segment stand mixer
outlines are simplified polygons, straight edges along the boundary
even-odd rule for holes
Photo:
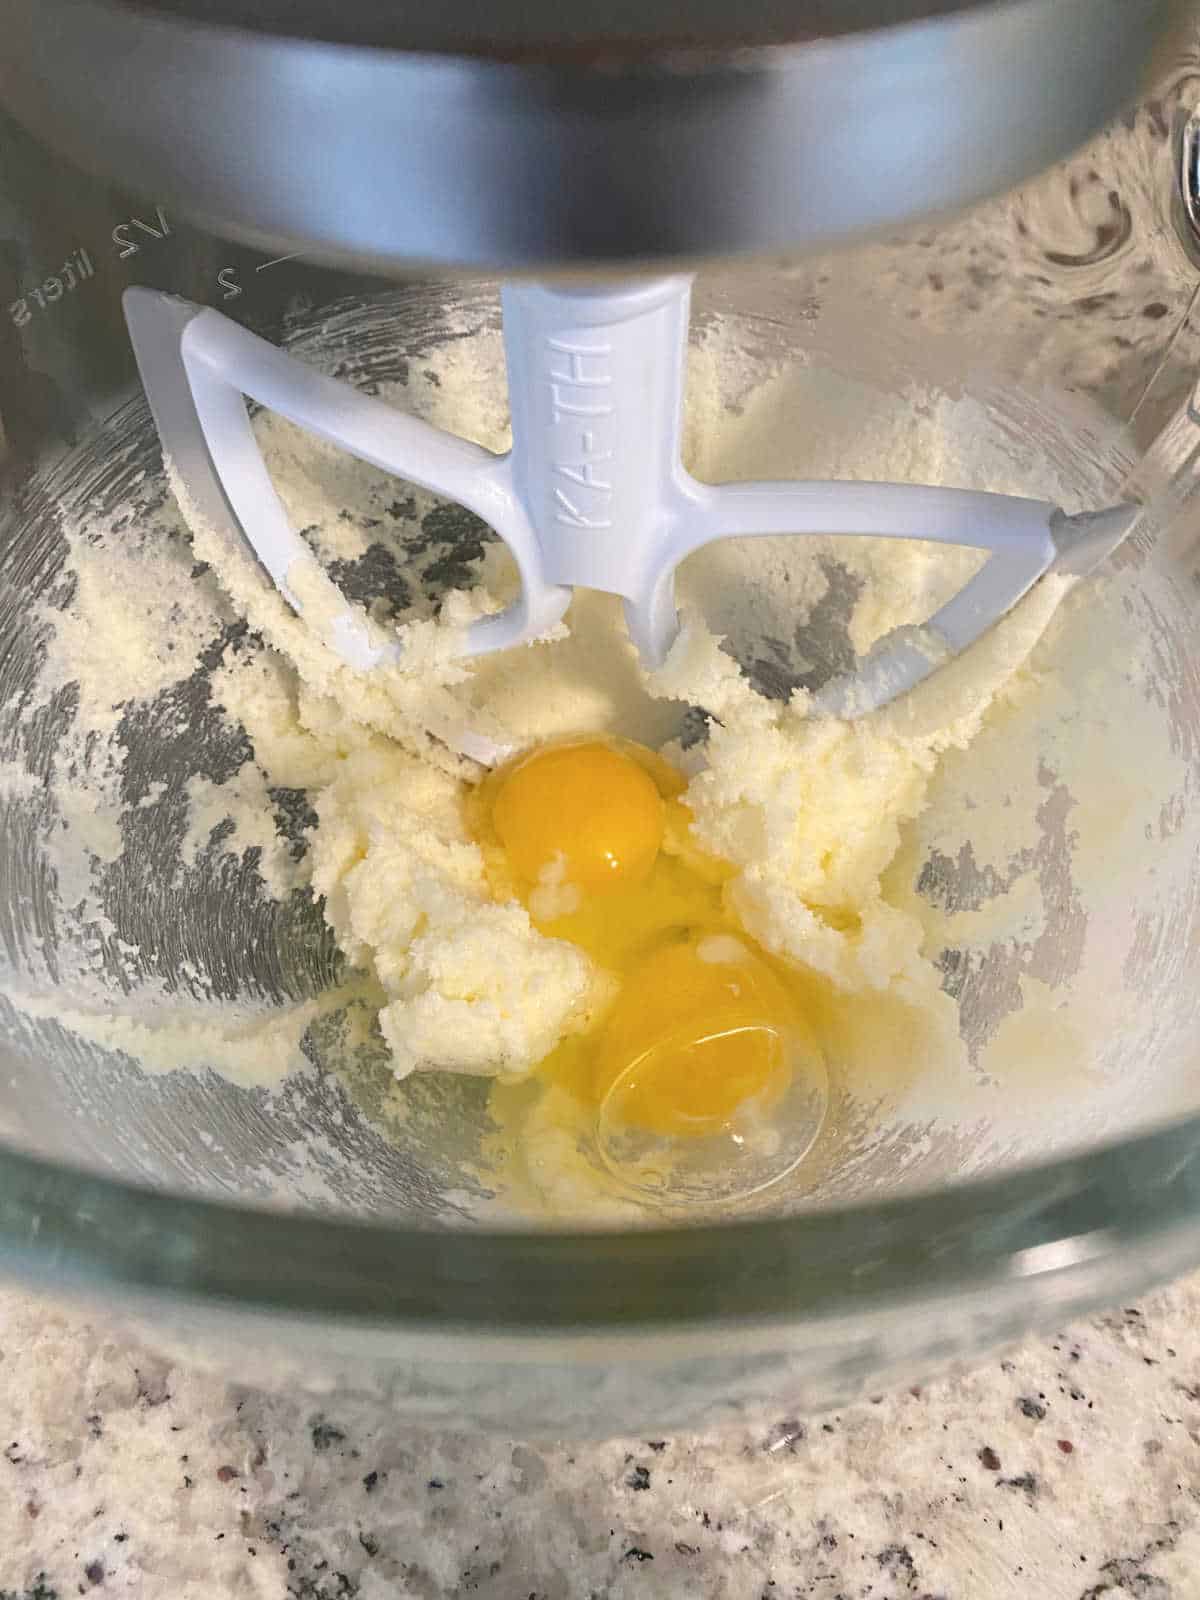
[[[21,4],[14,5],[0,97],[13,116],[5,205],[29,210],[33,240],[16,248],[10,311],[13,398],[1,400],[16,493],[7,561],[50,604],[63,577],[30,528],[82,525],[107,494],[105,473],[44,449],[47,426],[122,468],[104,539],[158,515],[168,481],[192,522],[257,562],[323,651],[365,678],[405,670],[400,636],[365,565],[351,584],[305,535],[263,456],[263,412],[481,519],[513,555],[521,585],[511,606],[470,622],[454,646],[469,662],[525,647],[556,629],[580,587],[617,596],[642,670],[659,671],[678,640],[675,570],[719,541],[786,535],[974,547],[989,558],[923,614],[847,653],[844,635],[818,671],[784,662],[785,687],[810,690],[813,717],[855,721],[902,699],[988,635],[1038,584],[1167,551],[1181,563],[1192,465],[1193,162],[1184,74],[1142,119],[1155,127],[1142,294],[1131,247],[1130,174],[1142,170],[1116,134],[1062,171],[1055,194],[1073,206],[1065,225],[1036,186],[973,222],[935,229],[920,218],[962,209],[1065,157],[1170,64],[1188,9],[1158,0],[804,6],[798,19],[753,6],[731,27],[721,8],[543,11],[496,19],[456,5],[433,19],[373,6]],[[27,887],[41,821],[13,779],[8,823],[14,899],[5,940],[21,993],[6,1026],[17,1064],[11,1140],[40,1157],[193,1194],[205,1229],[227,1203],[328,1209],[441,1231],[453,1252],[469,1237],[474,1200],[461,1151],[429,1144],[453,1112],[467,1150],[487,1119],[480,1099],[415,1088],[386,1140],[387,1090],[349,1106],[328,1067],[270,1097],[186,1076],[142,1078],[118,1036],[73,1035],[72,1006],[34,996],[71,919]],[[188,708],[126,714],[124,793],[149,799],[113,868],[123,902],[88,923],[119,990],[162,982],[165,1004],[200,969],[212,992],[305,1000],[338,977],[336,951],[311,906],[254,906],[246,881],[204,855],[180,904],[153,907],[157,815],[217,741],[198,686]],[[986,448],[1043,449],[1063,471],[969,469],[965,443],[940,480],[875,481],[850,470],[712,475],[697,469],[686,431],[690,336],[728,328],[770,376],[828,368],[869,408],[894,383],[889,422],[957,394],[997,421]],[[779,1361],[767,1334],[739,1374],[713,1348],[672,1378],[645,1356],[645,1329],[689,1324],[688,1287],[720,1281],[730,1256],[711,1229],[611,1235],[589,1299],[555,1306],[570,1234],[528,1268],[540,1316],[575,1332],[601,1327],[610,1270],[634,1274],[618,1320],[633,1342],[614,1361],[621,1414],[704,1415],[714,1394],[745,1404],[785,1383],[816,1404],[877,1372],[934,1358],[936,1311],[902,1337],[839,1325],[855,1355],[828,1380],[815,1350]],[[465,308],[471,348],[496,348],[496,296],[463,280],[392,290],[416,265],[499,272],[511,448],[483,444],[409,411],[394,382],[458,336],[446,307]],[[965,1121],[894,1186],[873,1167],[830,1182],[822,1206],[886,1197],[896,1217],[808,1217],[795,1265],[815,1283],[853,1228],[885,1297],[907,1249],[879,1243],[894,1224],[930,1229],[908,1193],[955,1174],[950,1147],[971,1137]],[[1036,866],[1054,914],[990,966],[943,951],[943,986],[984,1041],[1020,1006],[1021,981],[1068,960],[1080,915],[1103,921],[1047,860]],[[366,1334],[336,1379],[412,1403],[512,1415],[402,1337],[411,1385]],[[1032,1186],[1000,1210],[1008,1255],[1042,1248],[1068,1140],[1064,1128],[1039,1130],[1023,1159],[1058,1157],[1040,1179],[1008,1175],[1012,1151],[966,1170]],[[1012,297],[1011,344],[978,350],[930,313],[950,284],[963,308]],[[557,1353],[535,1381],[549,1426],[591,1426],[575,1356]],[[15,623],[8,749],[35,774],[64,702],[36,735]],[[940,854],[931,838],[920,892],[969,909],[991,867]],[[1172,939],[1140,929],[1167,985],[1186,986],[1187,899],[1171,900]],[[1083,1254],[1046,1260],[1046,1311],[1099,1293]],[[789,1318],[766,1284],[740,1274],[717,1293],[722,1315]],[[436,736],[472,762],[495,767],[517,748],[469,720]],[[1051,334],[1104,308],[1123,313],[1115,345],[1080,335],[1063,361]],[[978,1345],[1027,1318],[1002,1295],[991,1318],[974,1302],[958,1343]],[[866,350],[835,342],[828,306],[869,305]],[[445,1315],[516,1324],[490,1269],[486,1295]],[[1189,1023],[1148,1015],[1138,1048],[1167,1058]],[[350,304],[367,307],[366,338],[343,360],[329,331]],[[136,359],[139,380],[136,448],[111,427]],[[298,1232],[270,1294],[302,1304],[293,1264],[314,1251]],[[1102,1192],[1115,1198],[1128,1160],[1159,1173],[1163,1156],[1121,1144]],[[153,1272],[196,1302],[215,1267],[162,1267]],[[1191,1110],[1186,1091],[1165,1077],[1148,1123]],[[115,246],[97,315],[95,222]],[[329,1349],[290,1331],[289,1346],[328,1371]],[[1004,237],[1013,271],[989,265],[980,243]],[[340,1219],[314,1259],[346,1253]],[[38,205],[52,173],[68,215]],[[813,1320],[855,1315],[835,1293]],[[1119,292],[1106,287],[1110,253],[1126,268]],[[257,1289],[245,1293],[247,1319],[269,1315]],[[998,792],[1002,755],[977,757]],[[63,1063],[40,1082],[31,1067],[51,1052]],[[757,415],[745,386],[725,408]],[[112,195],[78,168],[137,191]],[[72,1245],[86,1275],[99,1246]],[[1186,686],[1170,715],[1186,725]]]

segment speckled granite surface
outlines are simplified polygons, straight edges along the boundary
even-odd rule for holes
[[[1188,1600],[1200,1594],[1200,1276],[984,1365],[976,1372],[818,1419],[779,1418],[754,1430],[571,1446],[416,1433],[384,1418],[369,1432],[344,1427],[335,1401],[241,1393],[208,1376],[145,1359],[98,1324],[11,1290],[0,1291],[0,1600],[57,1600],[90,1592],[172,1600],[251,1596],[271,1600],[389,1600],[393,1597],[564,1600],[686,1595],[695,1600],[774,1600],[803,1595],[823,1600],[989,1600],[1028,1595],[1044,1600]]]

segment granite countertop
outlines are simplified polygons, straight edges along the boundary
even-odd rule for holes
[[[97,1322],[11,1288],[0,1291],[0,1473],[0,1600],[59,1600],[79,1594],[129,1594],[147,1599],[446,1600],[575,1600],[686,1595],[689,1599],[988,1600],[1027,1595],[1043,1600],[1189,1600],[1200,1593],[1200,1276],[987,1362],[974,1372],[815,1419],[787,1418],[720,1434],[549,1445],[418,1432],[383,1417],[368,1432],[350,1428],[332,1398],[263,1396],[143,1355]]]

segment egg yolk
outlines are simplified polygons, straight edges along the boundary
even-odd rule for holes
[[[727,934],[692,935],[654,950],[628,975],[596,1041],[591,1089],[597,1104],[618,1092],[620,1121],[673,1137],[708,1136],[727,1126],[742,1106],[753,1100],[762,1111],[781,1096],[790,1078],[790,1057],[807,1031],[794,1001],[774,971],[742,941]]]
[[[573,887],[583,896],[605,894],[618,887],[645,881],[663,844],[664,798],[648,770],[616,747],[600,741],[578,741],[541,748],[516,761],[503,775],[492,800],[492,823],[513,872],[524,885],[561,883]]]
[[[573,941],[616,980],[613,1002],[582,1032],[568,1036],[541,1066],[541,1075],[626,1125],[673,1138],[706,1137],[729,1127],[748,1104],[768,1110],[786,1091],[797,1047],[818,1051],[798,1002],[781,972],[749,940],[723,902],[722,885],[732,869],[700,850],[691,838],[682,774],[653,752],[625,741],[582,738],[539,747],[487,777],[470,803],[469,821],[484,852],[494,893],[519,895],[540,932]]]

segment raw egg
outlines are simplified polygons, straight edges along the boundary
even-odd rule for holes
[[[824,1116],[827,1094],[823,1056],[805,1013],[796,976],[753,944],[726,905],[723,890],[732,869],[702,851],[692,838],[681,773],[654,752],[625,740],[570,739],[533,749],[487,777],[470,800],[469,821],[484,854],[493,894],[523,900],[540,932],[577,943],[609,978],[610,1001],[580,1032],[568,1036],[539,1068],[541,1075],[594,1109],[596,1155],[624,1186],[661,1199],[729,1199],[755,1192],[792,1169],[810,1148]]]
[[[744,943],[728,934],[690,934],[652,950],[625,979],[595,1042],[593,1094],[601,1105],[619,1083],[622,1087],[624,1118],[658,1133],[684,1137],[706,1136],[725,1126],[747,1100],[777,1101],[789,1071],[785,1035],[803,1025],[796,1005],[770,967]]]
[[[559,885],[575,890],[580,897],[606,894],[623,886],[644,882],[658,856],[664,832],[664,802],[658,786],[644,767],[617,748],[598,741],[578,741],[542,747],[518,759],[503,775],[492,800],[492,823],[514,873],[526,886]]]

